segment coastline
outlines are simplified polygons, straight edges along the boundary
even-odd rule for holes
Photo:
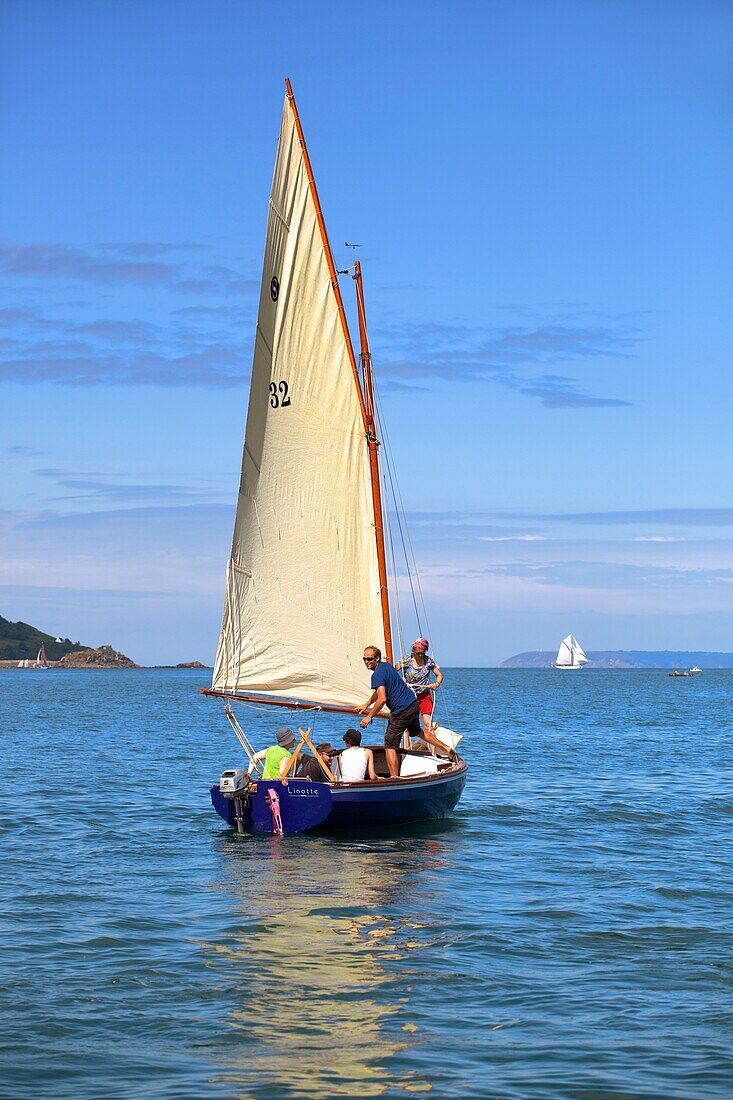
[[[82,671],[86,670],[95,671],[131,671],[164,670],[191,671],[191,670],[210,671],[212,666],[208,666],[195,663],[187,663],[172,665],[163,665],[143,666],[132,664],[90,663],[74,665],[66,664],[61,661],[48,661],[46,666],[50,669],[60,669],[66,671]],[[0,670],[11,669],[23,672],[39,671],[40,668],[32,667],[21,667],[18,660],[0,660]]]

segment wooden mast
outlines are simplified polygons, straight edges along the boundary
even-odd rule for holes
[[[385,658],[391,665],[394,661],[392,640],[385,549],[378,452],[379,444],[376,434],[376,425],[371,357],[368,340],[361,268],[360,262],[356,260],[353,277],[356,285],[357,306],[360,341],[360,357],[362,372],[366,418],[367,440],[369,451],[371,483],[374,514],[381,601],[386,653]]]
[[[378,449],[379,444],[376,438],[371,367],[371,357],[369,352],[360,265],[357,260],[355,269],[361,350],[361,360],[364,382],[363,391],[360,381],[338,278],[307,148],[290,80],[286,78],[286,94],[290,103],[299,140],[333,290],[357,390],[369,448],[370,470],[383,624],[385,639],[385,659],[393,664],[393,657],[385,550],[379,474]]]

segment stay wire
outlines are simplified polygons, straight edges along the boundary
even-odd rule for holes
[[[420,578],[420,574],[407,520],[392,450],[379,391],[374,380],[373,386],[381,439],[384,447],[385,467],[388,473],[398,525],[418,628],[422,636],[422,629],[413,580],[414,575],[428,638],[431,633],[426,604]],[[449,727],[451,724],[450,710],[447,691],[441,683],[439,691]],[[406,531],[407,546],[404,540]]]
[[[399,592],[397,586],[397,572],[391,524],[388,521],[386,524],[390,557],[390,561],[393,583],[395,615],[397,626],[397,634],[399,645],[399,659],[401,660],[404,653],[404,640],[401,621]],[[382,477],[385,487],[385,493],[387,488],[386,478]]]
[[[392,499],[394,506],[394,511],[397,521],[412,599],[418,630],[422,630],[421,622],[413,580],[403,527],[398,491],[395,486],[396,475],[393,476],[393,459],[386,430],[384,418],[378,394],[375,388],[375,393],[380,430],[384,446],[384,455],[385,459],[384,466],[388,476]]]

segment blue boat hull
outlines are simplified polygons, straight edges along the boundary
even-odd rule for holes
[[[462,762],[447,772],[429,777],[331,787],[332,802],[327,817],[318,825],[302,831],[354,829],[389,828],[417,822],[444,818],[450,814],[460,799],[466,782],[467,766]],[[222,795],[217,784],[210,789],[212,803],[216,811],[229,826],[237,827],[235,801]],[[253,827],[251,802],[241,799],[242,817],[241,827],[249,832]]]

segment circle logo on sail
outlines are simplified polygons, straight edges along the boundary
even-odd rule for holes
[[[273,276],[270,286],[272,300],[277,301],[279,294],[280,285],[277,277]]]

